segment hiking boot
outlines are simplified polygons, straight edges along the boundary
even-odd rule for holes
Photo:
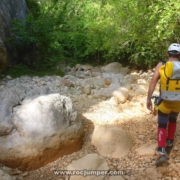
[[[158,148],[158,152],[156,153],[158,153],[158,157],[155,163],[156,166],[158,166],[162,165],[167,162],[167,160],[165,152],[165,148]]]
[[[164,155],[160,155],[157,159],[155,163],[156,166],[158,166],[162,165],[167,162],[167,159],[165,153]]]
[[[166,143],[166,148],[165,148],[167,153],[169,154],[171,151],[173,147],[173,140],[167,140]]]

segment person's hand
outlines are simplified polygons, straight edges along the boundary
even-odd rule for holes
[[[146,105],[148,110],[152,111],[153,109],[153,107],[151,99],[149,100],[147,100],[147,104]]]

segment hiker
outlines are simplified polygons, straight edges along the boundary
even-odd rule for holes
[[[180,99],[178,102],[175,98],[170,100],[164,99],[168,97],[169,93],[168,95],[162,96],[165,91],[160,91],[160,95],[158,99],[157,106],[158,104],[158,113],[157,111],[158,119],[158,150],[157,148],[158,157],[155,163],[157,166],[161,165],[167,161],[166,153],[169,154],[172,149],[176,129],[178,112],[179,114],[180,110]],[[161,81],[160,77],[162,78],[162,74],[160,73],[165,73],[163,68],[169,63],[179,64],[178,63],[178,61],[180,57],[180,44],[174,43],[169,46],[168,51],[168,60],[165,62],[159,62],[156,67],[154,73],[154,74],[150,83],[148,91],[147,104],[147,108],[151,111],[153,111],[153,106],[151,100],[152,95],[154,91],[156,85],[159,79],[160,79],[160,90],[162,85],[162,80]],[[163,85],[167,87],[167,84]]]

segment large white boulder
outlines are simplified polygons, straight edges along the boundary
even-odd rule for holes
[[[8,96],[6,96],[6,102],[1,95],[0,107],[3,108],[3,112],[1,111],[0,127],[3,126],[6,131],[1,128],[0,135],[0,162],[6,165],[11,167],[15,167],[21,170],[29,170],[38,168],[45,165],[49,162],[53,161],[58,158],[62,156],[79,150],[82,146],[83,138],[83,134],[82,123],[78,116],[77,112],[74,107],[70,98],[59,94],[49,94],[39,93],[39,95],[33,96],[29,96],[25,97],[26,91],[19,87],[16,87],[16,90],[10,89],[11,91]],[[29,92],[29,94],[35,94],[33,93]],[[8,95],[8,89],[7,94]]]

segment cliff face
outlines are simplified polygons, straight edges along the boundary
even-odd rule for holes
[[[10,33],[9,29],[11,28],[12,22],[12,21],[14,18],[23,19],[27,16],[26,15],[28,12],[27,6],[25,0],[0,0],[0,71],[1,73],[6,66],[8,62],[13,62],[14,53],[13,53],[14,51],[11,46],[6,40],[6,38],[10,37]]]

